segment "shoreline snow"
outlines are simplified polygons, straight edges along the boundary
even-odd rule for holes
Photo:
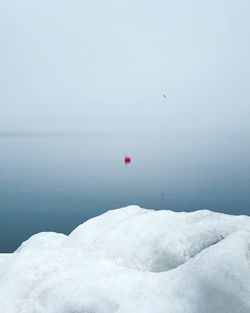
[[[250,313],[250,216],[232,216],[209,211],[181,212],[145,210],[137,206],[130,206],[125,208],[109,211],[80,225],[68,236],[51,232],[36,234],[26,241],[12,254],[0,254],[0,293],[1,313],[128,313],[132,312],[143,313]]]

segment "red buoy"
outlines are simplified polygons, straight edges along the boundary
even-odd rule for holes
[[[131,162],[131,156],[127,154],[126,154],[124,158],[125,165],[126,164],[130,164]]]

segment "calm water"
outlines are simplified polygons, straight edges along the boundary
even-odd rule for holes
[[[14,251],[24,239],[40,231],[52,231],[68,233],[85,220],[107,210],[133,204],[148,208],[182,210],[188,211],[206,208],[212,210],[234,214],[250,214],[250,148],[248,136],[205,136],[185,135],[153,136],[141,135],[133,136],[63,135],[1,134],[0,139],[0,252]],[[131,165],[125,167],[122,156],[129,152],[133,158]]]

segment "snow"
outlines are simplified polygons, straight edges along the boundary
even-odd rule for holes
[[[24,243],[12,254],[0,254],[0,293],[1,313],[201,313],[250,313],[250,218],[246,216],[232,216],[203,210],[189,213],[181,212],[145,210],[137,206],[130,206],[125,208],[109,211],[102,215],[89,220],[78,227],[68,236],[51,232],[36,234]]]

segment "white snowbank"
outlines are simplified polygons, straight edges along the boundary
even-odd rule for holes
[[[190,213],[177,213],[170,211],[158,211],[141,209],[137,206],[131,206],[121,209],[110,211],[79,226],[69,236],[53,233],[41,233],[33,236],[21,245],[14,254],[0,254],[0,313],[173,313],[250,313],[250,218],[246,216],[237,217],[206,211],[198,211]]]

